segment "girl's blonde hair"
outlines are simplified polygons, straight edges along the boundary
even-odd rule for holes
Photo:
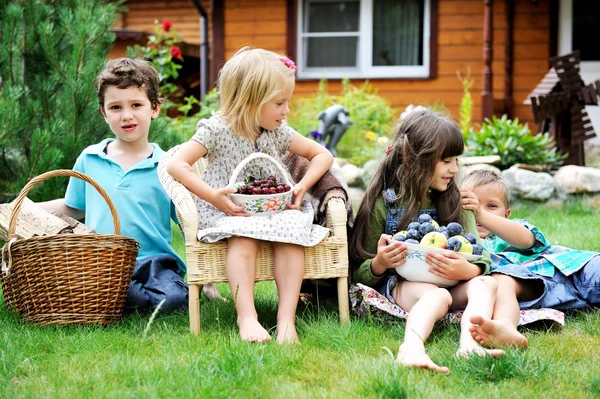
[[[260,133],[259,119],[263,105],[283,92],[289,79],[294,80],[295,67],[290,66],[286,61],[292,62],[287,57],[262,49],[252,48],[247,46],[238,50],[225,64],[219,73],[218,81],[219,95],[221,107],[217,114],[223,117],[228,122],[234,133],[249,139],[255,139]]]

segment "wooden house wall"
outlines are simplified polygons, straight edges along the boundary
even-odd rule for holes
[[[474,120],[478,121],[481,117],[481,103],[483,56],[483,22],[484,0],[438,0],[438,76],[434,79],[370,79],[372,85],[397,108],[403,108],[409,104],[442,102],[456,118],[462,95],[462,87],[456,75],[458,70],[465,76],[469,67],[474,83],[471,92],[474,102]],[[514,116],[523,121],[532,122],[532,115],[529,106],[521,104],[548,70],[548,58],[550,54],[549,0],[541,0],[535,5],[529,0],[516,0],[514,24],[514,60],[513,83]],[[285,54],[287,28],[286,24],[287,0],[226,0],[224,4],[224,42],[226,59],[241,46],[248,45],[265,48]],[[495,1],[493,6],[494,16],[494,39],[493,86],[494,96],[499,102],[503,98],[505,73],[504,68],[506,34],[505,1]],[[297,81],[294,96],[299,97],[308,97],[316,90],[318,81]],[[330,80],[328,86],[331,93],[338,93],[341,85],[339,80]],[[353,84],[360,85],[362,81],[353,80]]]
[[[119,28],[139,30],[153,34],[156,20],[160,24],[165,20],[169,20],[173,23],[173,27],[185,43],[198,47],[202,42],[201,37],[200,14],[189,0],[130,0],[125,3],[127,11],[120,16],[115,24],[115,28]],[[124,41],[116,44],[109,55],[109,58],[114,58],[126,55],[126,47],[136,43]],[[210,28],[211,0],[202,0],[201,3],[209,17],[209,26]],[[209,42],[211,39],[209,28]]]

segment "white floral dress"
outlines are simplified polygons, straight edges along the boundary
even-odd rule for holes
[[[198,239],[205,242],[214,242],[233,236],[242,236],[269,241],[289,243],[305,246],[314,246],[329,235],[329,229],[313,224],[314,213],[310,202],[304,200],[300,210],[288,210],[268,216],[228,216],[206,201],[196,198],[196,203],[199,215]],[[236,166],[253,152],[259,151],[268,154],[281,163],[281,158],[288,150],[295,131],[284,123],[274,131],[265,131],[256,139],[256,144],[250,140],[234,134],[222,117],[216,116],[198,121],[196,134],[190,139],[203,145],[207,150],[206,158],[207,166],[202,179],[213,188],[221,188],[226,186]],[[280,175],[274,166],[262,158],[249,163],[237,180],[259,172],[261,176]]]

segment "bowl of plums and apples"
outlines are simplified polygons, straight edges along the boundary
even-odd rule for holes
[[[428,272],[431,266],[424,261],[428,253],[440,253],[450,250],[456,252],[468,261],[473,261],[479,259],[483,252],[482,246],[477,242],[477,238],[471,233],[465,233],[463,227],[459,223],[453,222],[445,226],[440,226],[427,214],[421,214],[416,222],[410,222],[406,230],[400,231],[394,235],[388,243],[393,240],[404,242],[408,249],[405,263],[396,268],[396,272],[407,281],[426,282],[441,286],[455,286],[459,280],[450,280]]]

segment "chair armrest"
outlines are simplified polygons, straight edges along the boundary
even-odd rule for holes
[[[347,212],[345,202],[342,198],[334,197],[329,200],[327,204],[326,216],[327,220],[327,227],[331,229],[335,237],[342,239],[346,242],[347,240]]]
[[[172,159],[173,155],[180,146],[175,146],[164,155],[159,162],[158,167],[158,176],[160,182],[174,204],[179,222],[185,239],[186,246],[193,245],[197,242],[198,220],[198,214],[193,194],[182,184],[173,178],[166,170],[168,162]]]

